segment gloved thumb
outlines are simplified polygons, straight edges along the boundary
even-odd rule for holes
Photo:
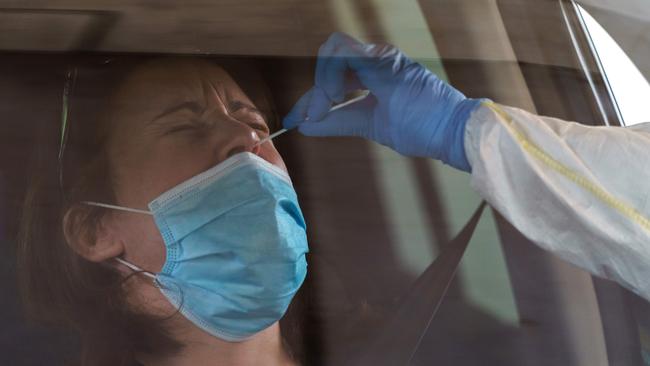
[[[372,109],[359,103],[345,107],[339,110],[333,111],[327,114],[320,121],[313,121],[309,120],[299,125],[298,130],[303,134],[307,136],[354,136],[368,138],[370,133]]]

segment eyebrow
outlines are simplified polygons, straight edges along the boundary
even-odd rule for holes
[[[163,111],[163,112],[152,119],[151,122],[153,122],[164,117],[178,112],[184,110],[188,110],[196,114],[201,114],[205,109],[198,103],[193,101],[186,101]],[[242,109],[245,109],[253,113],[258,114],[265,122],[266,119],[263,113],[258,109],[253,106],[238,100],[234,100],[229,103],[228,108],[231,114]]]

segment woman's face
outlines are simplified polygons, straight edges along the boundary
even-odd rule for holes
[[[109,158],[117,205],[146,210],[148,203],[167,190],[223,161],[234,154],[246,151],[251,152],[285,170],[285,165],[271,142],[256,146],[257,142],[270,133],[266,121],[247,96],[223,69],[206,61],[174,60],[148,63],[132,73],[120,87],[112,100],[110,120],[112,130],[109,140]],[[154,273],[159,272],[165,261],[165,246],[152,217],[138,214],[114,212],[119,239],[124,249],[122,255],[126,260]],[[151,286],[134,289],[135,302],[149,308],[153,307],[169,309],[159,291]]]

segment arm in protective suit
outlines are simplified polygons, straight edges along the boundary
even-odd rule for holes
[[[470,99],[391,46],[364,44],[337,32],[320,48],[314,87],[301,98],[284,120],[285,128],[298,127],[302,134],[313,136],[359,136],[384,144],[405,155],[435,158],[472,174],[472,185],[484,199],[528,238],[539,246],[596,275],[615,281],[650,301],[650,206],[648,202],[650,185],[650,123],[629,128],[613,127],[593,127],[532,114],[522,110],[499,105],[488,100]],[[372,95],[364,101],[327,114],[332,103],[341,102],[346,92],[360,88],[369,89]]]
[[[617,282],[648,300],[650,296],[650,208],[648,202],[650,187],[650,123],[629,128],[611,127],[593,127],[546,117],[540,117],[522,110],[500,106],[487,102],[477,109],[468,121],[465,133],[465,150],[472,169],[472,186],[488,202],[529,239],[541,247],[594,274]]]

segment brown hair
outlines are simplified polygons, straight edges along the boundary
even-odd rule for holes
[[[177,352],[182,346],[165,331],[165,319],[141,313],[126,304],[123,282],[129,280],[106,266],[87,261],[75,252],[65,241],[62,224],[65,213],[73,207],[80,212],[66,230],[74,230],[92,242],[95,230],[105,210],[78,204],[84,200],[114,202],[109,162],[105,152],[109,127],[106,119],[102,118],[103,102],[127,71],[146,60],[130,58],[127,62],[114,60],[97,69],[89,68],[88,75],[80,74],[68,110],[68,136],[62,166],[57,163],[60,138],[58,128],[50,130],[44,129],[39,139],[31,182],[25,199],[17,254],[19,283],[24,304],[28,313],[36,319],[71,328],[79,335],[81,344],[80,365],[133,365],[137,353]],[[300,336],[295,317],[288,315],[283,319],[293,353],[300,357]],[[253,99],[261,110],[269,115],[272,124],[276,120],[269,100],[261,100],[253,95]],[[250,73],[235,73],[232,77],[241,83],[239,76],[250,77]],[[87,75],[92,82],[83,82]],[[241,85],[249,95],[251,90]]]

